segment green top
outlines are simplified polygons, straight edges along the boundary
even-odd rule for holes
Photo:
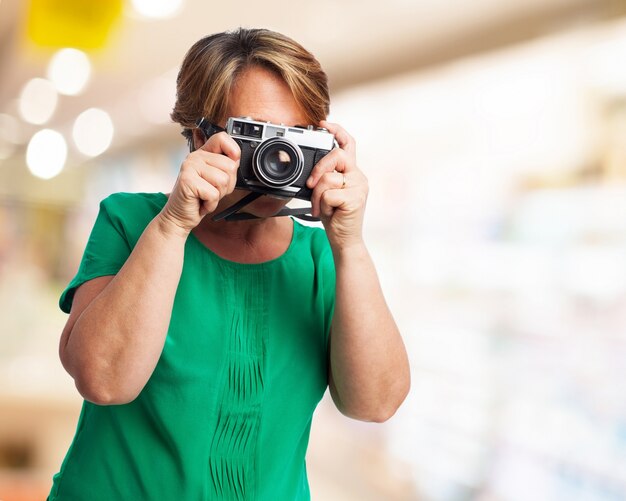
[[[139,396],[127,405],[98,406],[85,400],[72,444],[54,481],[49,500],[258,500],[310,500],[305,461],[312,415],[327,386],[328,336],[334,305],[335,274],[330,246],[323,230],[294,223],[293,238],[287,251],[276,259],[260,264],[239,264],[219,257],[203,245],[193,234],[186,240],[183,270],[163,351],[154,372]],[[163,193],[149,194],[114,194],[103,201],[77,274],[60,298],[61,310],[69,312],[77,286],[98,276],[117,274],[145,228],[168,200]]]

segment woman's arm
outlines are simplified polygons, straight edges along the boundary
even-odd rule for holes
[[[167,223],[158,215],[147,227],[127,261],[115,277],[102,277],[86,282],[76,292],[69,318],[61,337],[60,348],[60,358],[67,372],[74,378],[77,389],[85,399],[101,405],[126,403],[133,400],[139,393],[152,373],[160,356],[165,340],[175,294],[182,269],[185,239],[182,235],[168,230]]]
[[[190,154],[181,167],[180,174],[164,208],[148,225],[124,265],[114,277],[103,277],[86,282],[76,292],[70,315],[60,340],[60,357],[65,368],[74,379],[78,390],[84,398],[98,404],[117,404],[131,402],[144,387],[151,375],[161,354],[169,325],[174,299],[182,271],[185,242],[189,233],[207,213],[213,212],[221,198],[234,190],[239,157],[239,148],[232,138],[223,133],[212,136],[202,148]]]
[[[313,214],[321,216],[332,248],[336,271],[336,305],[331,327],[329,385],[332,398],[339,410],[347,416],[366,421],[383,422],[394,414],[408,393],[410,385],[410,372],[407,354],[400,334],[385,301],[374,265],[362,239],[363,214],[368,191],[367,180],[356,166],[355,141],[339,126],[322,121],[322,126],[334,133],[340,148],[333,150],[315,166],[308,184],[314,190],[312,200]]]
[[[410,374],[407,354],[400,334],[385,301],[373,263],[364,245],[359,245],[334,252],[336,271],[336,306],[331,328],[329,388],[334,401],[340,411],[348,416],[365,421],[384,422],[392,416],[407,396],[410,384]]]

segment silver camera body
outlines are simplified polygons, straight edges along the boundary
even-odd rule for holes
[[[312,191],[306,186],[306,182],[315,164],[335,147],[335,137],[323,128],[291,126],[256,121],[248,117],[232,118],[227,119],[226,131],[240,145],[241,155],[236,187],[281,198],[295,198],[310,200]]]

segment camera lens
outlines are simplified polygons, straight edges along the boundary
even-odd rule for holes
[[[278,187],[287,186],[297,179],[301,175],[303,168],[303,158],[301,150],[294,144],[288,140],[283,138],[272,138],[260,144],[255,151],[253,159],[253,170],[258,179],[265,184],[272,187]]]
[[[266,152],[264,159],[264,166],[267,172],[273,177],[279,179],[289,175],[293,168],[293,160],[289,152],[284,149],[280,149],[276,148]]]

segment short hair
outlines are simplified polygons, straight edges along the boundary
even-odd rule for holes
[[[171,118],[185,129],[184,133],[194,128],[198,119],[204,117],[216,124],[226,118],[230,93],[239,75],[248,68],[258,66],[268,69],[280,77],[290,89],[296,101],[304,111],[310,124],[316,124],[328,117],[330,101],[327,76],[314,56],[291,38],[268,29],[240,29],[209,35],[196,42],[186,54],[177,77],[177,95]]]

